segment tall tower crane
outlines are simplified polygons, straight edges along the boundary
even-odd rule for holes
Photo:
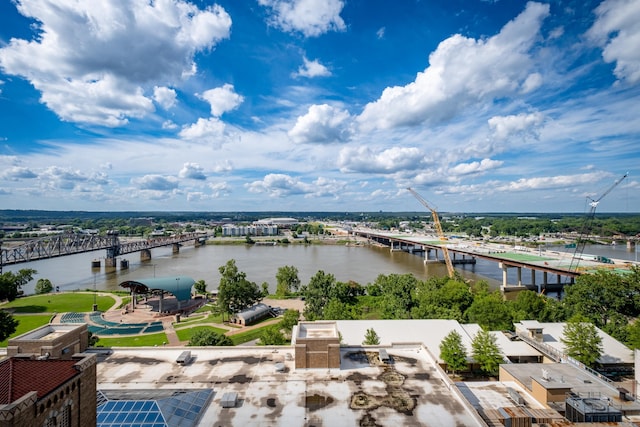
[[[575,251],[570,264],[569,271],[577,271],[586,243],[586,240],[591,231],[596,209],[600,201],[628,176],[628,171],[621,178],[617,180],[603,193],[599,197],[595,199],[588,197],[589,212],[587,214],[582,228],[576,244]]]
[[[432,214],[438,236],[440,241],[446,242],[448,240],[444,234],[439,218],[438,214],[435,208],[431,207],[430,204],[415,191],[412,188],[408,187],[407,190],[425,207],[429,210]],[[455,272],[449,253],[446,243],[441,246],[444,256],[445,262],[447,269],[449,277],[453,279]]]

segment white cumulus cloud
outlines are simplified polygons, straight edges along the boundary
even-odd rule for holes
[[[294,73],[294,77],[297,76],[312,78],[317,77],[323,77],[330,76],[331,74],[330,70],[325,66],[321,64],[318,60],[309,61],[305,56],[303,59],[303,65],[299,67],[297,73]]]
[[[605,0],[595,9],[596,19],[588,34],[596,43],[604,48],[602,55],[605,61],[611,63],[616,62],[614,73],[619,80],[627,80],[632,84],[640,81],[640,23],[640,2],[633,0]]]
[[[217,145],[221,144],[224,136],[225,124],[217,118],[213,117],[207,119],[203,118],[199,118],[197,122],[190,125],[186,126],[179,132],[179,136],[183,139],[187,140],[196,141]]]
[[[206,180],[206,175],[203,168],[197,163],[185,163],[179,173],[179,178],[185,178],[197,180]]]
[[[270,19],[271,24],[287,32],[299,32],[303,34],[307,37],[313,37],[318,36],[329,31],[343,31],[346,27],[344,22],[340,15],[344,5],[344,0],[258,0],[259,4],[269,9],[271,14]]]
[[[139,189],[143,190],[164,191],[170,191],[176,189],[178,186],[178,181],[175,177],[169,176],[164,176],[156,174],[151,174],[138,178],[134,178],[130,181],[134,184],[137,185]]]
[[[500,167],[504,162],[496,160],[488,159],[484,159],[480,161],[481,162],[476,161],[468,163],[462,163],[457,165],[450,169],[450,173],[453,175],[465,175],[476,174],[484,172]]]
[[[231,19],[224,9],[218,6],[209,6],[205,10],[183,0],[167,0],[151,2],[132,0],[108,0],[81,2],[74,0],[22,0],[14,4],[20,13],[33,21],[37,35],[29,40],[14,38],[0,50],[0,66],[4,73],[24,77],[41,93],[41,101],[65,121],[111,126],[125,125],[128,117],[140,117],[154,111],[152,99],[156,94],[145,94],[145,87],[164,86],[194,72],[194,55],[199,51],[210,48],[230,35]]]
[[[261,180],[252,182],[245,185],[250,192],[257,193],[266,193],[273,197],[282,197],[296,195],[304,195],[304,197],[338,197],[346,185],[345,183],[340,181],[321,177],[310,183],[306,183],[298,178],[285,174],[268,174]]]
[[[351,115],[346,111],[326,104],[310,106],[306,115],[298,117],[295,125],[288,133],[291,139],[298,143],[325,143],[346,142],[350,137],[352,133],[351,124]]]
[[[515,135],[522,135],[537,138],[539,132],[539,128],[542,124],[544,120],[544,116],[538,112],[535,113],[504,116],[496,116],[489,119],[488,123],[494,137],[499,140],[505,140]]]
[[[176,105],[177,97],[175,90],[167,87],[159,87],[154,87],[154,92],[153,97],[156,102],[165,109],[169,109]]]
[[[339,168],[344,172],[374,173],[385,174],[418,169],[428,163],[425,158],[424,153],[419,149],[415,147],[394,147],[376,152],[367,147],[362,146],[360,147],[346,147],[341,150],[339,154],[337,163]]]
[[[211,89],[204,92],[200,95],[201,98],[209,103],[211,108],[211,116],[218,117],[226,112],[235,109],[244,101],[243,97],[234,91],[234,86],[230,84],[226,84],[221,87]]]
[[[407,85],[386,88],[379,99],[367,105],[358,119],[363,129],[386,129],[401,126],[408,126],[424,123],[439,123],[451,117],[466,106],[479,102],[519,93],[525,88],[530,90],[534,81],[530,80],[532,61],[529,56],[529,51],[538,37],[542,21],[549,15],[549,5],[529,2],[526,8],[518,17],[506,24],[498,34],[485,40],[475,40],[458,34],[444,40],[430,56],[428,68],[418,74],[415,80]]]

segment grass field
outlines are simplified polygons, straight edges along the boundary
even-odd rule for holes
[[[49,323],[52,315],[14,315],[14,319],[19,321],[16,331],[7,339],[3,341],[0,341],[0,347],[7,347],[8,343],[8,339],[21,335],[32,330]]]
[[[20,313],[27,313],[31,314],[46,313],[83,312],[91,312],[94,301],[94,293],[57,293],[51,294],[36,295],[20,298],[8,303],[0,305],[0,308],[5,309],[15,314]],[[95,296],[99,311],[105,311],[112,307],[116,301],[113,297],[98,295]]]
[[[165,345],[168,341],[166,334],[162,331],[161,333],[147,334],[125,337],[100,338],[96,346],[99,347],[131,347],[154,346],[160,346]]]
[[[195,320],[186,320],[183,318],[180,323],[173,322],[173,327],[176,329],[183,329],[201,323],[219,323],[219,324],[223,323],[221,315],[208,315],[210,316],[201,317]]]

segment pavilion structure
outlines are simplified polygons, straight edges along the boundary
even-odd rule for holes
[[[132,303],[131,308],[135,310],[135,295],[159,295],[157,310],[160,314],[173,311],[180,312],[185,304],[188,307],[191,300],[191,291],[195,282],[191,277],[183,276],[171,276],[167,277],[130,280],[120,283],[119,287],[128,288],[132,295]],[[175,302],[165,300],[165,294],[172,294],[175,298]],[[154,308],[154,304],[147,303]]]

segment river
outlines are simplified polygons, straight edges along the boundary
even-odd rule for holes
[[[271,292],[275,291],[277,271],[279,267],[291,265],[297,267],[301,284],[307,284],[312,276],[320,270],[335,276],[336,280],[346,282],[351,280],[364,285],[372,282],[380,275],[412,273],[421,280],[447,274],[444,264],[434,263],[424,264],[421,256],[400,252],[391,252],[389,248],[372,246],[321,245],[286,245],[268,246],[233,244],[230,245],[182,246],[178,254],[173,254],[170,247],[152,249],[152,260],[141,262],[137,252],[123,257],[129,261],[129,269],[112,268],[107,270],[104,266],[105,251],[103,250],[8,266],[4,266],[4,271],[15,271],[25,268],[34,268],[37,272],[32,281],[23,287],[24,294],[33,294],[37,278],[47,278],[62,291],[93,289],[102,290],[117,290],[123,281],[157,277],[182,275],[205,281],[209,290],[216,289],[220,280],[219,267],[225,265],[228,260],[234,259],[239,270],[246,274],[247,279],[260,285],[267,281]],[[472,281],[486,280],[494,290],[502,283],[502,272],[495,262],[479,260],[476,265],[455,266],[464,278]],[[626,245],[607,246],[602,245],[588,245],[583,252],[612,258],[634,261],[637,253],[627,250]],[[516,282],[515,269],[510,269],[508,278],[510,285]],[[549,245],[546,250],[573,251],[573,249]],[[101,269],[91,269],[91,261],[101,259]],[[530,281],[530,274],[522,275],[526,284]],[[541,284],[541,274],[535,281]]]

